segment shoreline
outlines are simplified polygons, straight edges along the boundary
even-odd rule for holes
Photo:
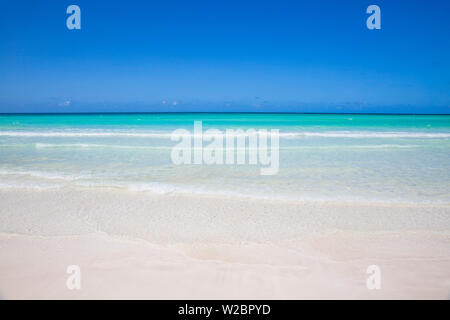
[[[50,189],[37,191],[27,190],[0,190],[0,232],[47,236],[62,235],[78,235],[103,232],[113,236],[123,235],[158,243],[189,242],[200,242],[204,241],[222,243],[261,242],[296,239],[304,236],[337,232],[409,232],[413,231],[440,232],[450,232],[450,205],[445,204],[393,203],[362,203],[346,201],[294,201],[274,200],[206,195],[162,194],[114,189],[68,187],[59,189]]]
[[[0,194],[3,192],[44,192],[48,191],[59,192],[107,192],[150,197],[158,196],[173,197],[196,197],[208,199],[220,199],[234,201],[232,200],[241,201],[239,200],[270,202],[277,203],[298,204],[348,205],[369,206],[373,205],[388,206],[396,206],[405,207],[409,206],[436,207],[446,207],[450,208],[450,201],[446,200],[421,200],[387,199],[378,198],[369,200],[362,197],[343,197],[339,198],[331,197],[315,197],[309,196],[296,198],[292,195],[285,196],[275,195],[268,196],[256,193],[249,193],[235,192],[226,190],[208,191],[198,188],[181,187],[175,184],[166,184],[158,182],[126,184],[114,183],[109,184],[95,183],[71,183],[76,178],[58,176],[49,179],[48,185],[36,186],[21,184],[23,185],[2,185],[0,182]],[[52,184],[51,179],[65,181],[65,185]],[[40,174],[36,173],[33,175],[37,176]],[[28,174],[32,176],[33,172]]]

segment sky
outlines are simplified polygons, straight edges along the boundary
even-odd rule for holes
[[[403,0],[389,1],[371,0],[263,1],[228,0],[94,1],[3,1],[0,12],[0,113],[45,112],[271,112],[450,113],[450,1]],[[81,30],[69,30],[66,25],[67,6],[77,4],[81,10]],[[368,5],[377,4],[381,10],[381,29],[369,30],[366,25]]]

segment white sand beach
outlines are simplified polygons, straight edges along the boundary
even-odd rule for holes
[[[173,194],[157,195],[151,193],[106,189],[63,188],[55,190],[34,190],[4,189],[0,191],[0,294],[3,299],[132,299],[396,299],[447,299],[450,295],[450,209],[448,205],[425,204],[283,201]],[[65,272],[69,265],[78,265],[81,270],[81,290],[69,290],[65,284],[69,275]],[[381,289],[369,290],[366,286],[368,265],[378,265],[381,271]]]

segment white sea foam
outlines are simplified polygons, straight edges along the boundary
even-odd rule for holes
[[[146,183],[137,183],[129,184],[127,187],[128,190],[133,191],[149,191],[153,193],[160,194],[164,194],[171,193],[177,190],[178,189],[174,186],[167,184],[161,183],[150,182]]]
[[[278,136],[283,137],[291,138],[300,137],[313,137],[336,138],[412,138],[425,139],[438,138],[442,139],[450,138],[450,133],[434,132],[393,132],[371,131],[330,131],[324,132],[302,131],[294,131],[290,132],[280,132]],[[170,138],[172,134],[171,132],[135,132],[113,131],[0,131],[0,136],[17,137],[120,137],[155,138]],[[235,133],[234,136],[249,136],[245,131],[241,133]],[[213,137],[218,136],[215,134],[203,133],[203,137]],[[185,135],[186,136],[195,137],[196,136],[190,133]]]
[[[102,148],[106,148],[129,149],[153,149],[157,150],[162,149],[171,149],[171,146],[142,146],[126,145],[104,144],[98,144],[80,143],[64,144],[44,143],[36,143],[35,146],[37,149],[54,148],[79,148],[83,149]]]
[[[72,175],[64,173],[46,172],[42,171],[12,170],[0,169],[0,175],[10,175],[29,176],[43,179],[52,180],[56,180],[73,181],[81,179],[88,179],[93,177],[89,174]]]
[[[46,148],[94,148],[103,147],[106,145],[94,144],[75,143],[73,144],[60,144],[40,143],[36,143],[35,146],[37,149]]]
[[[33,146],[37,149],[55,149],[59,148],[66,149],[100,149],[104,148],[117,149],[126,149],[159,150],[170,150],[174,147],[170,145],[164,146],[154,146],[132,145],[103,144],[81,143],[45,143],[23,144],[19,144],[0,144],[0,147],[26,147]],[[314,145],[310,146],[306,145],[284,146],[279,147],[282,150],[287,149],[285,150],[309,149],[313,150],[318,149],[397,149],[395,148],[404,149],[426,147],[429,145],[405,144],[370,144],[364,145],[334,144],[332,145]],[[236,147],[232,148],[223,147],[224,150],[250,150],[247,147],[243,148]]]
[[[18,174],[41,178],[43,180],[21,181],[14,180],[0,182],[0,189],[22,189],[41,190],[78,187],[92,189],[90,188],[111,189],[126,190],[130,192],[146,192],[157,195],[166,195],[170,194],[207,196],[261,200],[305,202],[303,201],[326,202],[349,202],[372,203],[438,203],[448,204],[449,202],[444,199],[425,199],[405,198],[401,197],[397,198],[387,198],[367,197],[355,195],[315,195],[304,193],[288,194],[273,192],[265,192],[251,191],[247,189],[240,189],[235,186],[223,186],[219,188],[211,188],[211,186],[200,185],[172,184],[151,181],[138,183],[129,181],[104,180],[99,177],[92,179],[81,179],[80,176],[63,176],[54,173],[38,172],[29,172],[7,171],[1,170],[0,175],[14,175]]]
[[[133,192],[147,192],[160,195],[171,194],[189,195],[210,196],[259,200],[292,201],[298,201],[302,202],[306,201],[323,202],[349,202],[372,203],[441,203],[448,204],[448,200],[427,200],[395,198],[367,198],[354,195],[340,196],[300,194],[283,194],[275,192],[268,193],[230,187],[212,188],[207,186],[178,184],[172,184],[157,182],[145,182],[141,183],[121,182],[122,183],[104,181],[100,182],[91,182],[79,181],[76,185],[88,187],[111,188],[124,189]]]
[[[110,131],[59,131],[0,131],[0,136],[17,137],[141,137],[166,138],[170,138],[171,133],[140,132],[136,132],[132,133],[128,132]]]
[[[293,136],[319,137],[334,138],[417,138],[421,139],[434,138],[450,138],[450,133],[437,133],[415,132],[379,132],[363,131],[359,132],[345,131],[337,131],[331,132],[310,132],[286,133],[286,136],[292,135]]]
[[[0,182],[0,189],[23,189],[38,190],[36,191],[43,190],[56,189],[61,187],[61,185],[55,184],[35,183],[32,184],[28,183],[20,183],[16,182],[10,183]]]
[[[291,150],[303,149],[310,150],[333,149],[376,149],[408,149],[413,148],[426,147],[426,145],[414,145],[410,144],[406,145],[393,144],[363,145],[351,145],[323,145],[303,146],[299,145],[293,146],[281,147],[280,150],[287,149]]]

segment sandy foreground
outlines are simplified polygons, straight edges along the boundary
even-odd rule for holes
[[[370,299],[446,299],[450,298],[450,207],[445,204],[439,205],[309,202],[296,202],[168,194],[156,195],[148,193],[98,189],[67,189],[54,190],[0,190],[0,296],[4,299],[94,299],[132,298],[143,299]],[[78,265],[81,270],[81,290],[69,290],[65,284],[69,276],[66,272],[68,265]],[[366,268],[376,264],[381,269],[381,289],[368,290]]]

